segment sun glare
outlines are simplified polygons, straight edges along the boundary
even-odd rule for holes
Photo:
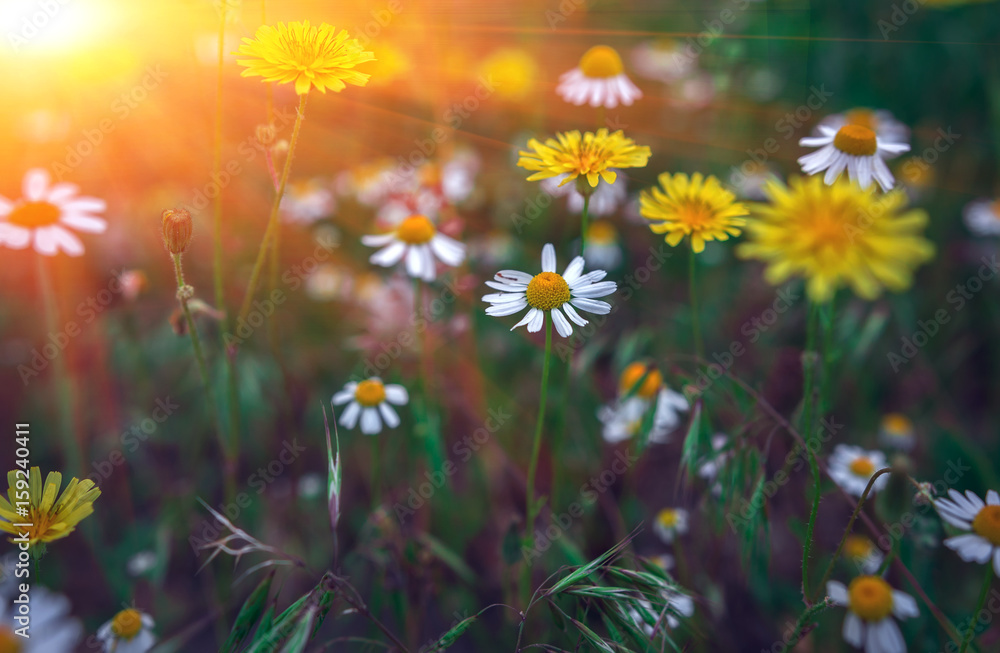
[[[111,14],[103,0],[5,0],[0,6],[0,34],[9,49],[16,54],[37,54],[77,50],[96,43],[109,32]]]

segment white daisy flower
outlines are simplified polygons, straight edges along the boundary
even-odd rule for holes
[[[129,575],[135,577],[141,576],[153,570],[157,564],[157,556],[153,551],[145,550],[136,553],[129,558],[126,564],[126,569]]]
[[[389,196],[379,207],[376,213],[376,225],[381,228],[392,229],[396,228],[407,218],[414,215],[422,215],[430,218],[437,219],[441,212],[444,202],[443,196],[433,189],[422,186],[418,186],[410,190]]]
[[[347,383],[342,390],[332,397],[333,406],[349,404],[339,418],[339,423],[346,428],[351,429],[358,423],[360,417],[361,432],[370,436],[381,432],[383,420],[389,428],[394,428],[400,424],[400,418],[390,404],[399,406],[406,405],[408,401],[408,395],[404,386],[393,384],[384,384],[380,378],[372,377],[364,381]]]
[[[671,39],[664,38],[644,42],[633,49],[630,58],[631,63],[636,73],[646,78],[667,83],[673,83],[686,77],[696,69],[698,58],[696,53],[685,51],[685,45]]]
[[[578,106],[586,103],[593,107],[615,108],[620,104],[629,106],[637,99],[642,98],[642,92],[625,74],[621,58],[617,51],[607,46],[599,45],[591,48],[583,55],[578,66],[562,75],[556,91],[564,100]]]
[[[838,444],[828,462],[830,475],[833,480],[848,493],[858,497],[862,496],[872,476],[879,470],[888,466],[885,455],[879,451],[867,451],[857,446]],[[872,489],[872,493],[883,489],[888,482],[889,478],[888,474],[884,474],[875,481]]]
[[[336,186],[338,193],[344,196],[354,196],[359,203],[369,207],[376,207],[381,204],[390,193],[400,185],[405,183],[404,178],[407,177],[391,158],[383,157],[372,162],[361,165],[351,170],[342,172],[336,179]]]
[[[383,247],[369,258],[370,262],[383,267],[391,267],[405,258],[405,267],[409,276],[430,282],[436,278],[436,261],[453,267],[461,264],[465,257],[465,245],[439,232],[430,219],[423,215],[416,214],[404,219],[392,233],[362,236],[362,243],[368,246]]]
[[[321,179],[309,179],[291,183],[281,201],[280,208],[283,216],[287,222],[304,224],[308,225],[331,215],[335,209],[335,198],[332,189]]]
[[[1000,496],[996,490],[987,491],[985,504],[975,493],[967,490],[964,496],[952,488],[948,493],[951,500],[942,498],[934,501],[935,507],[941,518],[958,529],[971,532],[944,540],[944,545],[955,551],[964,561],[985,564],[992,560],[995,573],[1000,577]]]
[[[713,494],[717,495],[721,494],[722,489],[720,484],[717,482],[717,478],[722,468],[731,456],[731,451],[723,451],[729,440],[727,435],[721,433],[717,433],[711,437],[712,454],[698,468],[697,475],[712,484],[712,490]]]
[[[601,280],[608,274],[601,269],[584,274],[584,259],[578,255],[571,261],[561,276],[556,271],[556,256],[553,244],[545,244],[541,259],[542,272],[533,276],[527,273],[513,270],[502,270],[495,275],[495,280],[485,282],[488,286],[502,292],[485,295],[482,299],[491,304],[486,310],[487,315],[500,317],[513,314],[530,307],[525,317],[510,330],[527,324],[527,330],[532,333],[540,331],[544,324],[545,315],[549,314],[560,336],[569,337],[572,333],[572,327],[567,318],[581,327],[589,323],[577,313],[576,308],[595,314],[610,314],[611,306],[606,302],[594,299],[612,294],[617,288],[615,282]]]
[[[629,608],[628,613],[635,623],[640,626],[648,637],[653,637],[657,630],[665,627],[669,630],[675,629],[681,624],[678,616],[691,617],[694,613],[694,603],[691,597],[679,591],[665,591],[661,593],[665,606],[665,610],[662,616],[655,611],[651,603],[643,598],[638,601],[645,614],[634,608]]]
[[[479,156],[472,150],[462,149],[457,152],[441,166],[440,177],[440,183],[441,193],[447,201],[453,204],[457,204],[468,198],[472,193],[475,187],[476,176],[479,170],[481,163]]]
[[[308,473],[300,477],[297,483],[297,493],[300,498],[308,500],[316,498],[322,495],[323,490],[327,489],[326,478],[317,473]]]
[[[889,156],[909,151],[910,147],[907,143],[880,139],[872,129],[859,125],[848,124],[836,129],[825,126],[818,127],[821,136],[801,138],[798,144],[808,147],[819,147],[820,149],[797,159],[804,173],[811,175],[825,170],[824,182],[829,185],[846,169],[850,179],[857,181],[861,188],[868,188],[874,179],[885,192],[893,188],[894,178],[883,160]]]
[[[602,217],[614,214],[627,198],[627,181],[626,176],[616,169],[607,169],[616,175],[614,183],[600,182],[596,189],[592,189],[588,206],[588,217]],[[581,214],[583,209],[585,197],[579,192],[576,183],[562,184],[568,174],[562,174],[555,177],[545,179],[540,182],[543,190],[554,197],[567,196],[567,209],[574,214]]]
[[[1000,200],[978,199],[966,205],[963,211],[963,215],[965,223],[970,232],[977,236],[984,237],[1000,236]]]
[[[889,448],[904,451],[912,450],[916,442],[915,430],[912,421],[904,415],[897,413],[890,413],[883,416],[878,435],[878,441],[883,445]]]
[[[78,620],[70,616],[70,602],[65,596],[50,591],[43,587],[34,586],[28,594],[28,607],[30,616],[29,637],[20,636],[15,631],[22,628],[24,624],[14,621],[19,611],[6,601],[0,601],[0,651],[14,651],[20,653],[73,653],[83,633],[83,628]]]
[[[770,181],[781,180],[772,167],[767,164],[761,164],[748,160],[738,167],[733,167],[728,181],[740,198],[757,201],[767,200],[767,196],[764,190],[766,184]]]
[[[877,137],[886,142],[907,142],[910,137],[910,129],[904,124],[895,118],[892,113],[887,110],[873,110],[865,108],[855,108],[839,114],[830,115],[822,120],[818,125],[838,130],[842,127],[849,124],[862,126],[874,131]]]
[[[614,269],[622,262],[623,256],[619,235],[613,224],[606,220],[599,220],[590,223],[587,232],[587,247],[583,255],[587,265],[603,269]]]
[[[640,397],[631,397],[600,408],[598,418],[604,425],[602,435],[606,442],[613,444],[627,440],[639,434],[650,406],[651,402]],[[689,408],[686,399],[680,394],[665,388],[657,395],[656,406],[651,429],[648,438],[649,443],[665,443],[669,441],[669,435],[680,423],[679,411],[685,411]]]
[[[863,535],[851,534],[846,538],[842,552],[857,565],[858,570],[866,574],[875,574],[884,561],[884,555],[871,539]]]
[[[145,653],[151,649],[157,640],[152,631],[155,624],[151,616],[132,608],[121,611],[97,630],[97,638],[103,643],[105,653]]]
[[[54,257],[60,250],[71,256],[81,256],[84,252],[84,246],[69,228],[88,233],[103,233],[107,227],[106,221],[96,215],[106,210],[106,204],[103,200],[78,195],[79,190],[76,185],[63,182],[52,184],[47,170],[35,168],[28,171],[23,180],[23,198],[15,202],[0,196],[0,244],[13,249],[24,249],[30,245],[40,254]]]
[[[906,646],[898,626],[893,618],[904,619],[919,616],[919,609],[914,598],[903,592],[893,590],[889,584],[880,577],[867,575],[857,577],[846,587],[841,583],[831,580],[827,585],[827,594],[834,604],[847,607],[848,611],[843,627],[842,634],[845,641],[856,648],[864,648],[866,653],[905,653]]]
[[[672,544],[676,536],[686,533],[688,529],[688,512],[680,508],[664,508],[658,512],[653,524],[653,530],[662,541],[667,544]]]
[[[323,302],[343,299],[349,296],[352,284],[352,278],[349,270],[330,263],[320,265],[307,276],[304,284],[307,296],[314,301]]]

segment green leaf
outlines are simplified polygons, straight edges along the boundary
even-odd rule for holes
[[[418,536],[418,540],[440,560],[460,577],[465,582],[470,585],[475,585],[476,581],[476,577],[475,573],[465,562],[460,556],[449,548],[443,543],[428,533],[422,533]]]
[[[681,465],[685,467],[688,475],[692,476],[696,474],[697,463],[704,448],[702,430],[702,402],[699,398],[695,403],[690,424],[682,448]]]
[[[222,650],[226,652],[232,652],[236,651],[249,634],[263,613],[269,594],[274,575],[272,570],[257,586],[247,598],[237,616],[230,634]]]
[[[429,651],[442,651],[448,648],[478,620],[479,614],[466,618],[461,621],[439,637],[435,643],[423,649]]]
[[[313,625],[319,609],[318,605],[312,605],[303,613],[296,623],[295,628],[284,647],[281,650],[282,653],[302,653],[311,638],[313,630]]]

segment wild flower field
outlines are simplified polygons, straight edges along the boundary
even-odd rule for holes
[[[503,4],[452,0],[4,0],[1,7],[0,167],[0,453],[10,488],[0,502],[0,653],[270,651],[584,651],[960,653],[1000,651],[1000,344],[1000,262],[1000,4],[963,0],[511,0]]]

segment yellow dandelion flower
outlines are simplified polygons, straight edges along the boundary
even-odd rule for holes
[[[294,82],[297,95],[305,95],[314,87],[325,94],[327,88],[339,93],[348,84],[366,86],[370,75],[352,70],[357,65],[375,59],[374,54],[366,50],[343,29],[338,33],[334,27],[324,23],[318,27],[310,25],[309,20],[304,22],[278,23],[276,27],[266,25],[259,27],[253,39],[245,38],[237,53],[251,58],[236,61],[247,69],[242,71],[242,76],[262,76],[265,81],[281,83]]]
[[[771,203],[753,206],[756,219],[747,228],[749,241],[738,248],[737,253],[744,258],[760,259],[769,264],[764,275],[768,282],[776,285],[793,276],[805,277],[809,298],[818,303],[828,301],[839,286],[847,285],[863,299],[874,299],[885,289],[896,292],[905,290],[911,285],[914,268],[934,257],[934,246],[921,235],[929,216],[922,210],[906,210],[906,194],[899,190],[878,196],[872,187],[863,190],[843,177],[828,187],[820,177],[792,178],[789,188],[777,181],[768,182],[764,190]]]
[[[59,490],[62,483],[62,475],[58,472],[49,472],[43,486],[39,467],[31,467],[26,480],[22,469],[8,472],[8,500],[0,497],[0,530],[21,537],[26,536],[31,547],[65,537],[71,533],[79,522],[93,512],[93,503],[102,492],[91,480],[72,478],[60,496]],[[30,524],[30,526],[21,526],[17,524]]]
[[[480,74],[495,83],[498,95],[511,100],[520,100],[528,96],[534,88],[538,74],[538,67],[531,55],[523,50],[511,48],[504,48],[496,51],[483,61],[480,67]]]
[[[534,151],[519,151],[520,158],[517,165],[535,173],[528,177],[528,182],[565,175],[559,186],[564,185],[580,177],[585,177],[591,187],[596,187],[601,179],[610,184],[615,182],[616,176],[615,169],[645,166],[651,154],[649,147],[638,145],[619,130],[611,134],[606,128],[601,128],[596,133],[575,131],[556,133],[556,139],[548,138],[544,144],[535,139],[528,141],[528,148]]]
[[[640,196],[640,214],[651,222],[650,228],[654,233],[665,234],[665,241],[674,247],[689,235],[692,249],[695,253],[703,252],[706,241],[716,240],[723,241],[732,236],[739,236],[747,220],[742,217],[750,213],[745,205],[735,201],[735,195],[722,187],[718,179],[713,176],[704,177],[699,173],[694,173],[690,178],[684,173],[671,174],[665,173],[659,176],[660,186],[642,192]]]

